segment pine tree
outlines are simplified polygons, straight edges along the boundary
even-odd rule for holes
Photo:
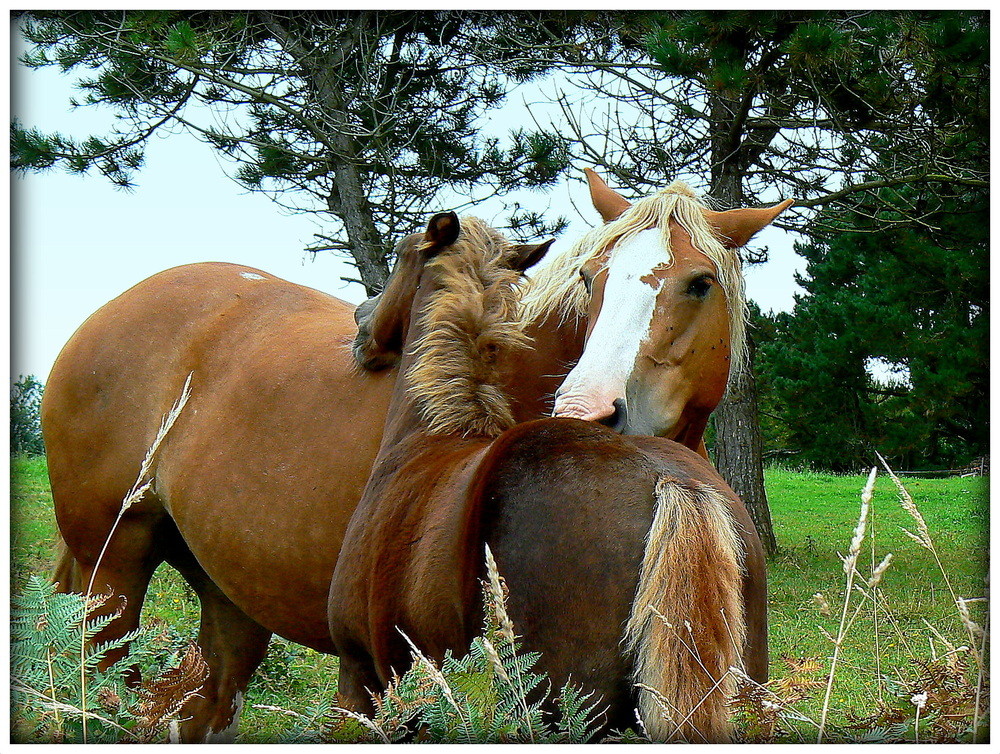
[[[586,27],[594,34],[588,43],[559,50],[566,62],[586,74],[576,78],[587,97],[577,105],[568,94],[561,99],[565,120],[576,137],[575,157],[587,165],[599,164],[636,195],[646,194],[681,176],[696,185],[707,177],[707,195],[721,210],[795,197],[797,207],[889,208],[893,223],[919,223],[924,214],[964,189],[989,185],[982,133],[988,106],[988,18],[980,12],[772,11],[676,11],[663,13],[611,14],[605,27]],[[745,502],[769,551],[775,544],[764,490],[756,389],[752,369],[733,375],[730,391],[715,415],[715,463]],[[893,187],[919,183],[928,205],[920,209],[893,202]],[[808,212],[779,217],[777,226],[804,228]],[[765,261],[766,251],[747,254],[747,263]]]
[[[988,194],[979,190],[952,201],[926,217],[927,226],[899,225],[877,233],[863,231],[865,225],[876,230],[880,219],[857,214],[828,213],[822,224],[861,230],[818,231],[812,241],[796,247],[809,263],[801,282],[806,291],[792,312],[778,315],[772,340],[763,347],[762,370],[767,374],[774,407],[788,429],[788,442],[801,451],[799,458],[814,467],[843,471],[859,469],[869,463],[874,448],[902,468],[963,466],[988,451],[989,348],[988,344],[989,280]],[[874,360],[897,367],[899,374],[889,380],[873,378],[867,366]],[[901,203],[911,208],[927,202],[914,188],[904,192]]]
[[[58,165],[80,172],[96,170],[121,187],[132,187],[148,139],[161,130],[181,127],[203,139],[235,167],[234,176],[245,188],[265,193],[292,210],[316,212],[337,219],[345,234],[321,236],[312,248],[350,253],[370,294],[378,291],[386,280],[394,242],[414,228],[430,208],[441,209],[449,189],[467,198],[474,186],[502,194],[514,188],[545,186],[555,180],[567,163],[564,140],[521,128],[504,146],[498,138],[478,135],[484,113],[501,104],[510,87],[545,70],[540,65],[517,65],[506,76],[473,57],[471,53],[500,20],[490,13],[443,11],[288,11],[284,12],[76,11],[34,12],[21,18],[22,33],[32,47],[22,60],[29,67],[56,66],[84,74],[75,105],[111,107],[122,123],[115,133],[78,140],[14,121],[11,138],[12,166],[17,170],[46,170]],[[539,217],[523,214],[515,221],[537,232]]]

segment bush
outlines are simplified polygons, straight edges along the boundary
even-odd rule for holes
[[[43,455],[45,451],[40,426],[40,405],[44,386],[32,375],[22,376],[11,386],[10,399],[11,423],[10,428],[10,446],[12,455]]]

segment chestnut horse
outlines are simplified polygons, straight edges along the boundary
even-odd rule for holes
[[[219,263],[190,264],[154,275],[102,307],[79,328],[55,360],[42,402],[42,424],[57,522],[66,547],[53,576],[66,591],[82,591],[93,577],[95,591],[121,594],[125,611],[97,639],[117,638],[136,627],[151,575],[163,561],[175,567],[198,594],[202,610],[198,641],[211,669],[208,684],[184,709],[181,740],[229,740],[235,733],[243,693],[273,633],[322,652],[333,652],[326,619],[327,592],[344,532],[369,475],[379,444],[396,371],[384,368],[398,361],[417,274],[407,262],[422,233],[399,242],[393,278],[380,297],[355,308],[335,298],[248,267]],[[522,353],[509,387],[516,421],[550,415],[555,391],[581,355],[588,323],[588,301],[578,269],[588,252],[577,247],[530,283],[532,311],[521,315],[536,347]],[[193,395],[159,449],[152,467],[153,487],[124,514],[94,576],[96,561],[165,415],[178,397],[189,374]],[[702,379],[677,382],[698,405],[710,404],[727,364],[697,365],[707,348],[689,361]],[[740,239],[764,226],[754,209],[718,214],[720,237]],[[594,204],[607,219],[619,198],[589,172]],[[680,440],[696,449],[702,438],[688,430]],[[618,305],[602,290],[605,308]],[[680,231],[672,236],[674,246],[685,237]],[[561,306],[561,294],[573,305]]]
[[[624,437],[599,424],[561,417],[516,424],[502,388],[529,340],[516,319],[519,272],[535,260],[514,251],[499,234],[474,219],[447,213],[435,215],[408,265],[421,268],[381,447],[370,478],[345,535],[329,592],[330,631],[341,659],[338,689],[341,702],[354,710],[372,712],[371,695],[409,667],[411,656],[404,634],[427,655],[440,661],[447,650],[464,652],[482,624],[481,585],[484,545],[488,543],[510,588],[509,611],[526,650],[541,652],[540,667],[559,688],[569,680],[602,697],[604,731],[634,724],[636,706],[653,740],[722,741],[729,733],[725,701],[734,683],[728,668],[743,665],[758,674],[766,660],[764,561],[761,546],[744,507],[706,460],[680,444],[665,439]],[[647,693],[636,693],[636,683],[653,689],[671,714],[669,722]]]
[[[632,205],[608,187],[592,170],[587,172],[594,204],[607,223],[584,236],[529,297],[524,316],[531,319],[539,309],[557,307],[589,321],[586,350],[556,392],[554,415],[605,421],[624,434],[669,437],[706,455],[702,438],[709,416],[722,398],[730,370],[744,358],[746,309],[741,262],[735,251],[794,202],[788,200],[769,208],[715,212],[703,206],[685,184],[678,182]],[[580,279],[574,283],[566,268],[579,270]]]

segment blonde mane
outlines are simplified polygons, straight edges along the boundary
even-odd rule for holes
[[[522,302],[520,317],[525,325],[554,313],[563,321],[572,316],[585,316],[589,297],[578,271],[588,261],[605,255],[604,266],[608,266],[621,246],[642,231],[656,227],[660,229],[664,247],[670,255],[670,220],[674,220],[690,235],[693,246],[707,256],[716,266],[719,280],[726,294],[730,324],[732,363],[730,373],[735,375],[746,356],[746,324],[748,313],[745,296],[745,286],[739,255],[724,246],[704,214],[705,207],[685,183],[677,181],[657,193],[639,200],[615,220],[591,230],[566,251],[556,256],[529,281]]]
[[[430,433],[494,437],[514,425],[509,399],[501,386],[509,352],[529,346],[531,340],[523,331],[517,316],[521,274],[507,266],[513,251],[511,244],[497,231],[475,217],[463,217],[458,241],[426,264],[427,271],[434,276],[438,289],[430,298],[420,315],[418,324],[421,334],[412,346],[414,361],[406,373],[407,389],[416,403],[421,419]]]

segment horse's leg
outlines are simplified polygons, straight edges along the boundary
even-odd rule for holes
[[[75,553],[68,547],[60,559],[54,577],[62,592],[88,592],[93,595],[112,594],[110,598],[90,613],[90,618],[120,611],[120,615],[92,638],[91,644],[95,645],[119,639],[139,626],[141,610],[152,575],[163,559],[156,545],[156,518],[142,514],[123,518],[111,534],[103,554],[99,555],[104,542],[98,543],[96,538],[82,547],[79,542]],[[98,666],[102,671],[127,655],[129,650],[127,645],[107,651]],[[139,670],[133,667],[126,673],[126,681],[132,684],[139,682]],[[110,524],[100,531],[111,531]]]
[[[198,644],[209,669],[209,675],[205,685],[182,709],[179,731],[181,742],[231,743],[237,734],[244,695],[252,675],[264,658],[272,633],[251,619],[221,591],[201,568],[185,547],[182,553],[174,552],[167,559],[181,573],[198,595],[202,607]]]
[[[80,568],[73,554],[63,540],[60,539],[60,549],[56,565],[52,575],[52,581],[56,586],[56,591],[60,593],[80,593],[84,587],[80,584],[81,580]]]
[[[371,716],[375,711],[371,693],[380,692],[383,688],[370,657],[361,649],[357,651],[342,651],[339,660],[337,699],[339,705],[352,711]]]

